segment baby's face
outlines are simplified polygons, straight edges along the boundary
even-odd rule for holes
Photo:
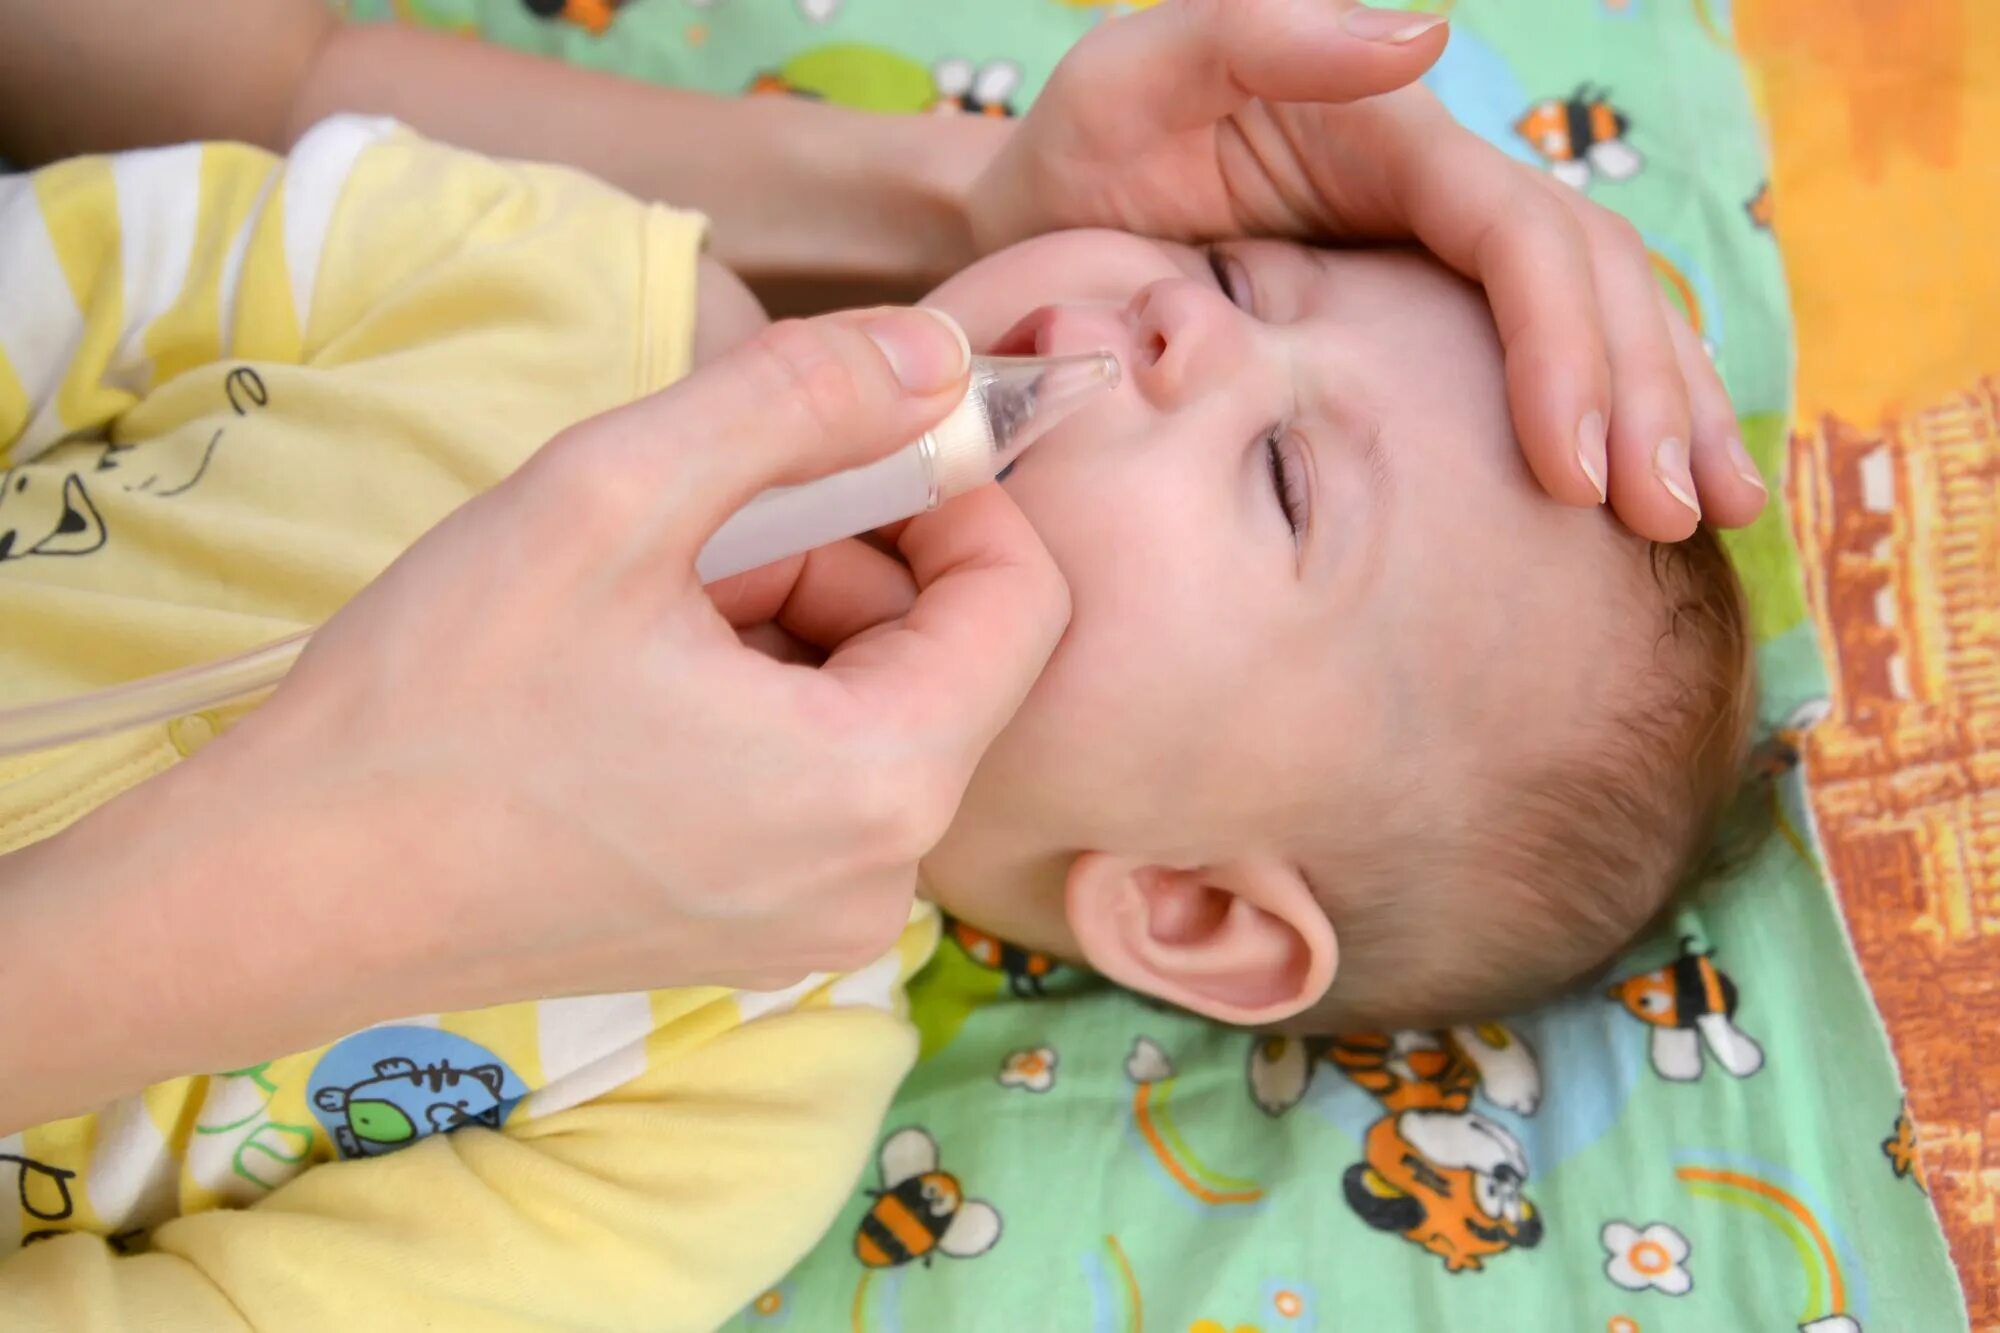
[[[1559,726],[1567,708],[1601,687],[1591,669],[1601,616],[1570,611],[1616,598],[1611,567],[1637,551],[1599,512],[1562,508],[1536,489],[1509,431],[1499,346],[1480,294],[1427,261],[1407,254],[1331,252],[1274,242],[1230,243],[1210,253],[1109,232],[1070,232],[1021,244],[963,271],[929,298],[964,324],[975,348],[1001,353],[1114,351],[1125,369],[1120,387],[1045,438],[1005,483],[1064,570],[1074,598],[1072,626],[1029,700],[984,760],[951,833],[925,867],[928,884],[946,907],[1025,943],[1061,949],[1060,873],[1074,853],[1095,849],[1189,870],[1251,855],[1279,859],[1337,897],[1343,825],[1391,802],[1442,802],[1526,738]]]

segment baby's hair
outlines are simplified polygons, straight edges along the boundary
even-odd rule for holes
[[[1432,1026],[1488,1018],[1545,1001],[1600,971],[1653,920],[1679,887],[1700,868],[1744,776],[1754,703],[1753,664],[1743,592],[1717,538],[1705,526],[1684,543],[1652,543],[1635,589],[1655,637],[1617,716],[1584,722],[1579,734],[1482,781],[1483,793],[1450,829],[1427,828],[1421,864],[1368,867],[1365,858],[1348,862],[1351,914],[1330,903],[1343,954],[1332,990],[1301,1027]]]

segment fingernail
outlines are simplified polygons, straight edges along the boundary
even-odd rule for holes
[[[1341,17],[1342,28],[1350,35],[1364,41],[1391,44],[1402,44],[1414,40],[1445,22],[1445,16],[1438,14],[1414,14],[1362,6],[1347,10]]]
[[[1667,437],[1656,446],[1653,457],[1654,474],[1670,494],[1699,518],[1702,512],[1695,497],[1693,480],[1689,468],[1688,453],[1684,441],[1674,437]]]
[[[1579,423],[1578,434],[1577,459],[1582,470],[1595,489],[1601,504],[1607,497],[1606,475],[1607,465],[1607,430],[1604,418],[1600,412],[1594,410],[1587,413]]]
[[[943,312],[925,307],[887,311],[863,323],[863,332],[882,350],[899,382],[914,395],[929,395],[953,386],[968,372],[970,354],[969,341],[957,322]]]
[[[1726,443],[1726,452],[1737,475],[1763,492],[1767,490],[1767,486],[1754,462],[1740,439],[1732,436]]]

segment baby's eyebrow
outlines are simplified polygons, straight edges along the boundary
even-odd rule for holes
[[[1312,395],[1311,410],[1326,428],[1331,444],[1350,448],[1358,442],[1370,476],[1370,499],[1378,499],[1392,488],[1394,475],[1379,418],[1350,399],[1319,385],[1319,392]],[[1331,318],[1331,313],[1319,285],[1337,280],[1337,258],[1333,252],[1316,247],[1293,247],[1293,255],[1303,256],[1309,263],[1305,280],[1310,286],[1305,321],[1308,325],[1316,318]]]
[[[1377,496],[1389,490],[1393,483],[1393,473],[1389,462],[1388,451],[1383,442],[1383,430],[1379,420],[1369,415],[1362,422],[1362,430],[1364,457],[1373,484],[1370,491]]]
[[[1379,505],[1394,488],[1394,472],[1381,421],[1374,413],[1331,393],[1322,392],[1314,394],[1309,407],[1309,418],[1320,430],[1307,429],[1308,439],[1316,437],[1329,449],[1359,450],[1369,481],[1367,489],[1370,503]]]

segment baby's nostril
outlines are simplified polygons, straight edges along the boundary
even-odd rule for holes
[[[1163,359],[1167,349],[1167,342],[1163,334],[1155,332],[1148,336],[1143,347],[1148,365],[1156,365]]]

